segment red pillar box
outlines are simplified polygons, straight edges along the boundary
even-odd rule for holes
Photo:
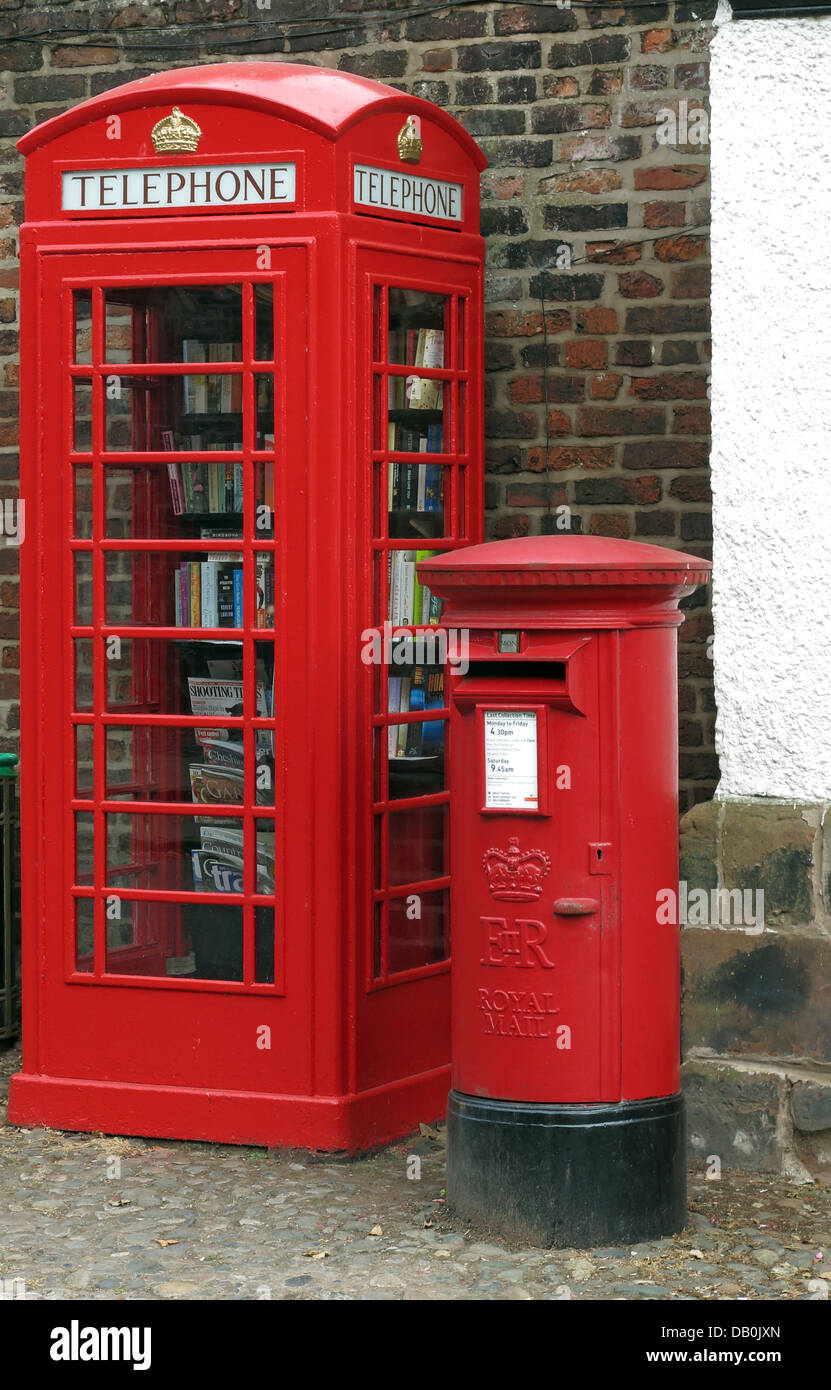
[[[548,536],[481,545],[418,566],[424,582],[445,600],[444,622],[470,657],[452,677],[453,1069],[448,1115],[448,1195],[467,1218],[543,1244],[606,1246],[678,1231],[685,1222],[685,1153],[679,1069],[679,943],[677,926],[658,924],[659,892],[678,886],[677,809],[676,636],[678,600],[707,579],[710,563],[665,548],[601,538]]]
[[[11,1087],[10,1117],[23,1124],[331,1149],[358,1149],[396,1137],[444,1109],[449,1078],[449,1011],[446,710],[442,676],[410,661],[391,669],[365,661],[375,629],[436,624],[440,612],[415,582],[415,559],[480,538],[482,245],[478,229],[478,173],[485,160],[465,130],[434,105],[351,75],[272,61],[178,70],[123,85],[39,126],[19,142],[27,158],[23,269],[23,498],[28,508],[23,581],[24,1065]],[[414,891],[424,906],[418,918],[407,910]]]

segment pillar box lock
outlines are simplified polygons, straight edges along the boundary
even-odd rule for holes
[[[666,548],[605,538],[543,536],[479,545],[420,563],[420,580],[445,601],[442,624],[467,635],[469,658],[451,676],[452,991],[452,1086],[448,1107],[448,1197],[458,1211],[483,1225],[545,1245],[608,1245],[661,1236],[681,1229],[686,1219],[684,1119],[680,1088],[678,928],[657,911],[678,884],[676,634],[679,600],[708,579],[710,563]]]

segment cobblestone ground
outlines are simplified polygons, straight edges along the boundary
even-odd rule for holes
[[[690,1171],[690,1221],[682,1235],[622,1249],[544,1251],[511,1247],[499,1238],[469,1231],[446,1210],[443,1198],[444,1160],[441,1134],[430,1130],[372,1157],[344,1162],[231,1146],[80,1135],[10,1127],[2,1110],[0,1129],[0,1278],[24,1280],[27,1299],[279,1300],[643,1300],[802,1300],[824,1297],[831,1286],[831,1188],[782,1178],[725,1170],[717,1181]],[[0,1054],[3,1099],[18,1057]]]

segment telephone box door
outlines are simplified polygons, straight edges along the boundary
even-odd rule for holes
[[[301,647],[303,585],[284,583],[289,566],[305,573],[304,354],[292,346],[305,321],[305,251],[272,249],[269,270],[257,272],[253,247],[200,252],[189,260],[178,250],[43,256],[41,304],[42,457],[39,464],[44,594],[40,660],[54,673],[53,702],[38,727],[38,756],[44,781],[43,863],[45,951],[39,1012],[63,1023],[43,1034],[40,1070],[54,1077],[95,1077],[115,1047],[122,1079],[151,1085],[275,1093],[310,1089],[310,933],[286,928],[303,920],[309,832],[298,769],[306,699],[302,661],[288,670],[288,653]]]

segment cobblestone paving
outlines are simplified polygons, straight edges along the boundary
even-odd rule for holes
[[[0,1278],[23,1281],[29,1299],[384,1300],[722,1299],[801,1300],[823,1297],[831,1287],[831,1187],[727,1170],[715,1181],[690,1171],[690,1223],[680,1236],[621,1249],[544,1251],[512,1248],[499,1238],[469,1231],[447,1211],[443,1199],[444,1159],[441,1136],[430,1130],[374,1156],[344,1163],[252,1148],[81,1135],[9,1127],[2,1110],[0,1129],[0,1208],[3,1212]],[[0,1057],[4,1092],[17,1060],[9,1053]],[[21,1287],[5,1283],[6,1297],[16,1296]]]

